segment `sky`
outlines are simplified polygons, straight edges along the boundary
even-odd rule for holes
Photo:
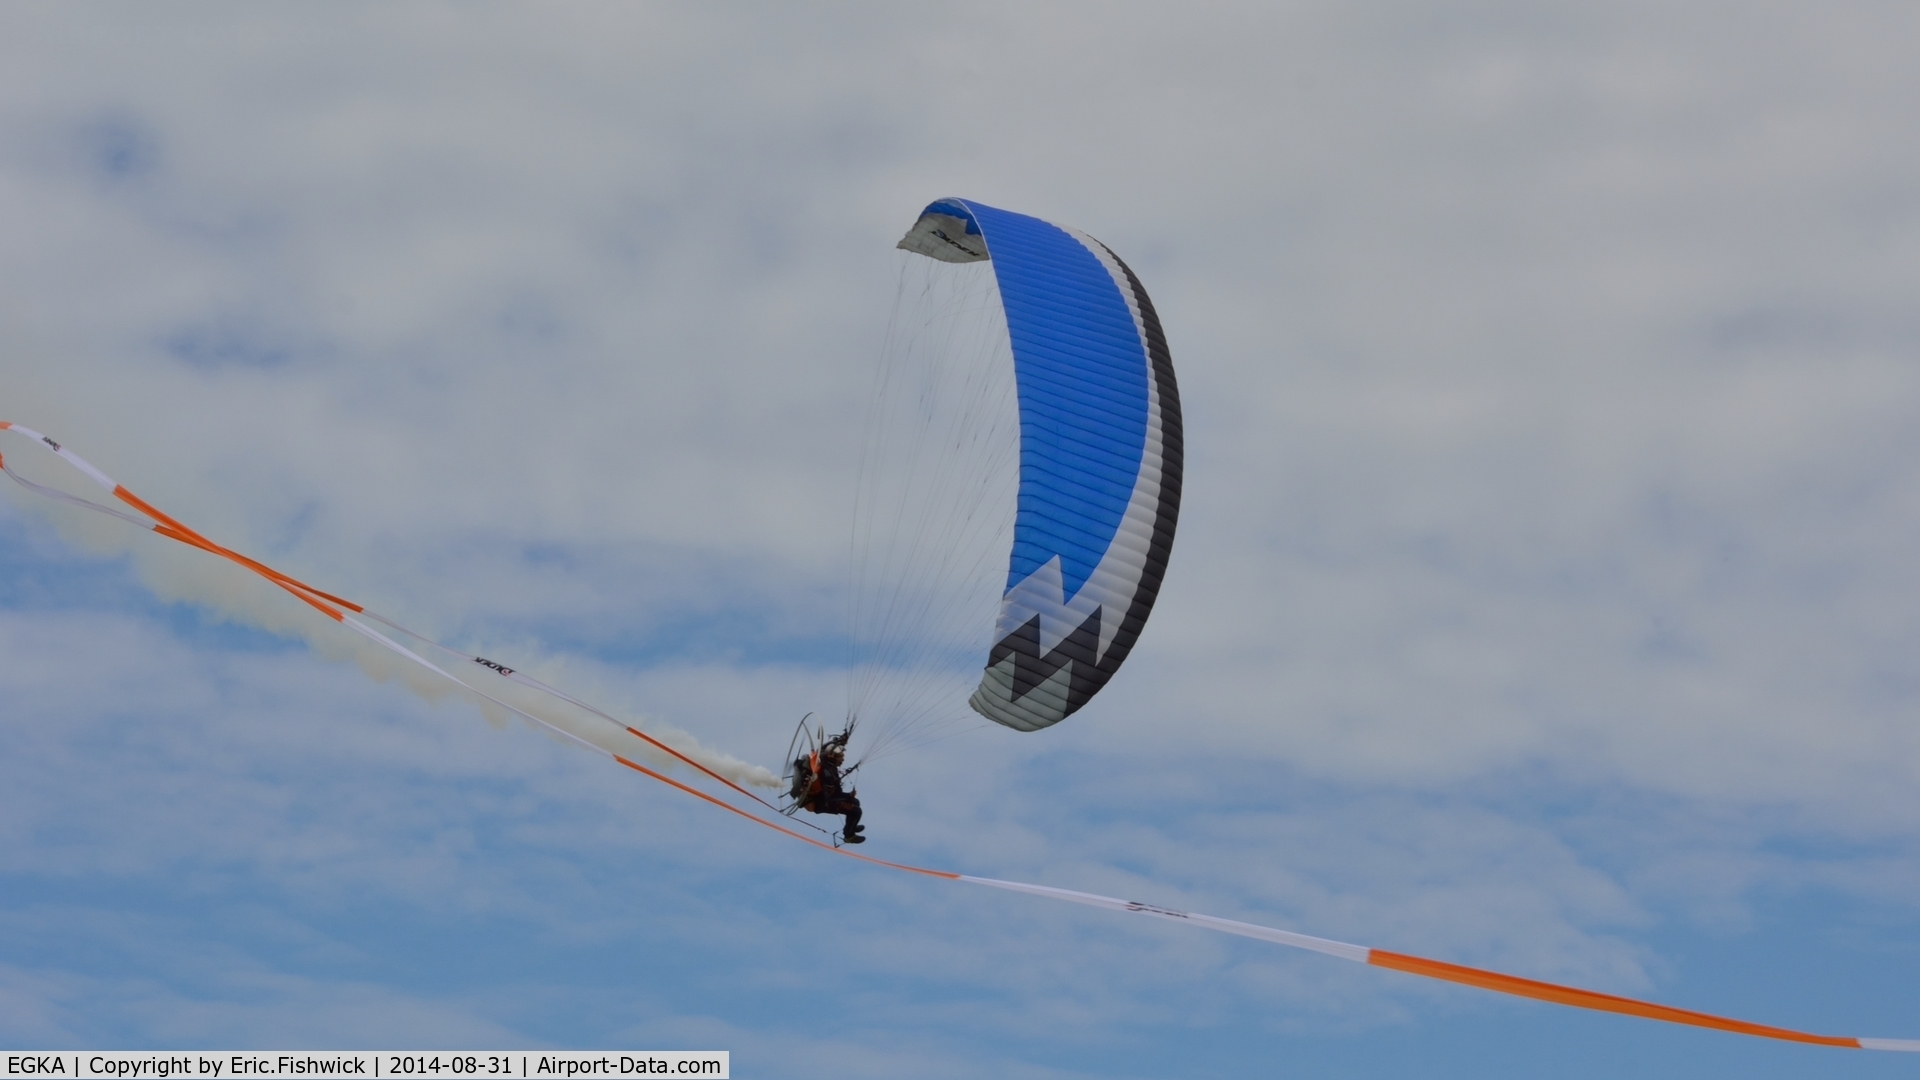
[[[0,35],[0,418],[47,432],[196,529],[334,593],[745,760],[775,767],[800,714],[845,710],[849,532],[874,370],[899,286],[895,242],[929,200],[959,195],[1081,228],[1120,252],[1152,293],[1180,374],[1189,455],[1180,530],[1159,605],[1126,666],[1093,705],[1044,734],[975,730],[861,774],[872,855],[1136,899],[1826,1034],[1920,1037],[1920,328],[1911,293],[1920,276],[1919,10],[1902,3],[1514,3],[1415,4],[4,5]],[[1183,928],[865,868],[780,839],[529,728],[361,671],[350,648],[300,607],[186,549],[7,490],[0,512],[0,1039],[15,1048],[727,1048],[737,1076],[884,1077],[1911,1076],[1908,1059],[1768,1043],[1513,1000]],[[75,481],[23,439],[0,435],[7,461],[43,482]]]

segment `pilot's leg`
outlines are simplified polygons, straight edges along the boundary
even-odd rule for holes
[[[862,809],[857,798],[852,796],[844,796],[837,805],[836,812],[846,815],[841,837],[848,843],[860,843],[864,841],[861,826]]]

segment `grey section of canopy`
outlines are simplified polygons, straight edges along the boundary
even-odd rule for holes
[[[969,222],[961,218],[932,212],[923,214],[896,247],[900,249],[930,257],[943,262],[962,263],[985,261],[989,258],[983,236],[977,231],[969,235]]]

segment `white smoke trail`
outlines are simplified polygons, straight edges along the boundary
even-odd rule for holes
[[[40,496],[10,482],[3,484],[23,511],[45,517],[62,537],[83,549],[101,556],[130,558],[144,584],[163,601],[190,603],[224,620],[303,641],[328,660],[351,662],[375,682],[395,682],[430,703],[450,698],[472,704],[493,727],[507,727],[512,713],[460,682],[452,681],[326,618],[265,578],[227,560],[154,535],[106,515]],[[738,783],[772,789],[782,784],[775,772],[703,745],[691,733],[638,715],[624,717],[554,692],[515,682],[473,662],[470,655],[450,650],[384,619],[379,621],[440,652],[433,662],[459,679],[471,679],[489,695],[566,735],[613,753],[666,771],[682,763],[624,729],[630,724],[719,776]],[[513,658],[514,671],[548,673],[557,684],[559,663],[551,657]],[[100,493],[39,475],[33,481],[96,502]],[[5,463],[14,467],[30,456],[18,452]],[[24,440],[11,440],[5,451],[24,447]]]

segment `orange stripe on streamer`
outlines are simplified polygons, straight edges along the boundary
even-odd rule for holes
[[[227,558],[274,580],[294,587],[348,609],[358,612],[364,610],[360,605],[317,589],[232,550],[213,543],[204,536],[131,492],[123,486],[117,486],[113,492],[116,497],[179,533],[174,539],[192,538],[189,542]]]
[[[113,493],[117,498],[157,521],[155,532],[227,559],[265,577],[336,621],[343,617],[339,608],[360,612],[365,610],[362,606],[315,588],[248,557],[214,543],[202,535],[121,486],[117,486]]]
[[[952,872],[929,869],[884,860],[829,845],[757,816],[716,797],[618,755],[613,755],[614,760],[645,775],[749,820],[821,849],[884,867],[949,880],[960,880],[962,875]]]
[[[1768,1026],[1677,1008],[1388,951],[1372,949],[1367,960],[1370,965],[1517,996],[1591,1010],[1609,1012],[1754,1036],[1809,1044],[1856,1049],[1864,1048],[1859,1038],[1827,1036]]]
[[[297,595],[304,593],[323,599],[342,608],[356,612],[364,612],[364,608],[360,605],[317,589],[234,551],[216,545],[217,553],[273,581]]]
[[[158,524],[152,529],[156,533],[227,559],[259,574],[337,622],[343,619],[343,613],[308,594],[308,590],[266,567],[217,545],[190,531],[183,532],[165,524]]]
[[[157,521],[181,533],[204,539],[194,530],[140,498],[122,485],[114,488],[112,495]]]

